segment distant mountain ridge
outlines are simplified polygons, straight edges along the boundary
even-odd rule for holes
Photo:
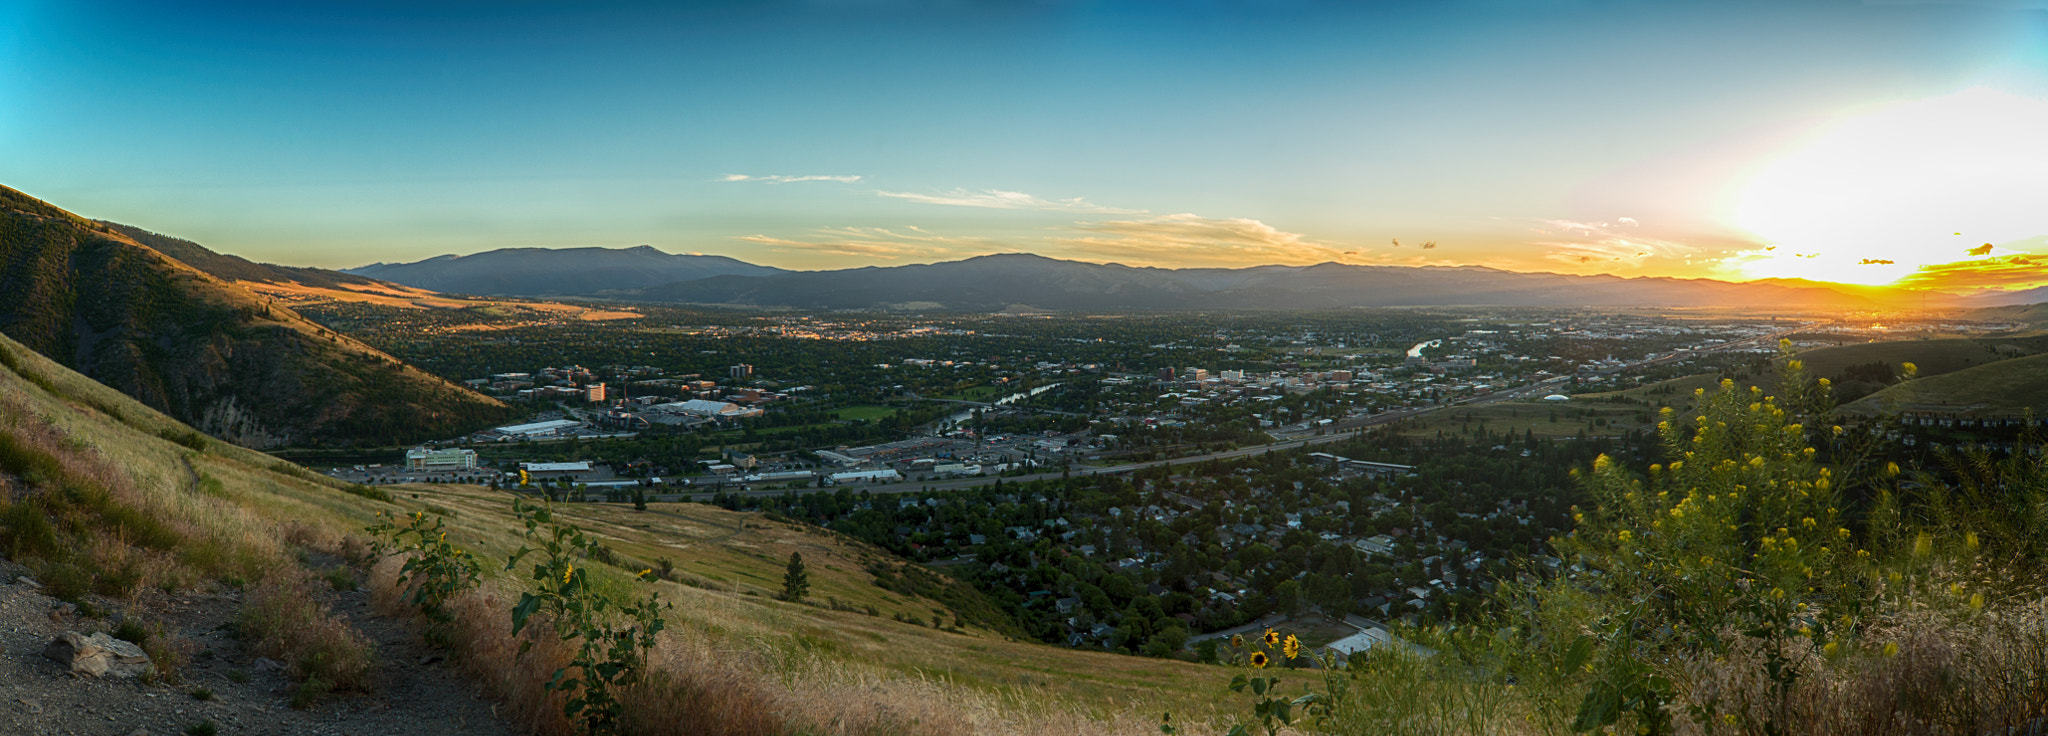
[[[87,220],[10,188],[0,187],[0,331],[35,351],[218,438],[249,447],[404,443],[459,434],[511,416],[504,404],[419,371],[379,351],[313,323],[230,280],[357,279],[318,270],[269,266],[211,252],[196,244],[123,226]]]
[[[770,276],[725,276],[637,289],[615,289],[597,295],[621,300],[835,309],[875,308],[896,305],[934,305],[950,309],[996,309],[1016,304],[1054,310],[1312,309],[1358,307],[1476,305],[1486,306],[1717,307],[1786,308],[1870,306],[1870,298],[1826,287],[1735,283],[1700,279],[1638,278],[1512,272],[1483,267],[1424,267],[1368,266],[1328,263],[1306,266],[1259,266],[1236,269],[1167,269],[1067,261],[1026,254],[999,254],[937,264],[811,272],[787,272]]]
[[[826,309],[917,308],[984,310],[1020,305],[1059,311],[1226,309],[1304,309],[1395,306],[1527,306],[1828,308],[1872,306],[1880,302],[1882,289],[1791,281],[1739,283],[1699,279],[1513,272],[1483,267],[1368,266],[1327,263],[1305,266],[1171,269],[1069,261],[1022,253],[984,255],[943,263],[820,271],[790,271],[754,265],[722,256],[677,256],[644,246],[634,248],[504,249],[466,256],[444,256],[408,264],[373,264],[343,272],[441,292],[530,297],[588,297],[619,301]]]
[[[720,276],[765,276],[787,273],[781,269],[751,264],[724,256],[670,254],[646,245],[627,248],[507,248],[466,255],[446,255],[410,263],[378,263],[342,271],[346,273],[439,292],[499,296],[550,297],[588,295],[607,290],[634,289]]]

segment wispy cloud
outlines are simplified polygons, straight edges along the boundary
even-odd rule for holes
[[[844,183],[852,183],[860,181],[863,177],[859,175],[803,175],[799,176],[779,175],[767,175],[757,176],[742,174],[728,174],[717,180],[723,182],[761,182],[784,183],[813,182],[824,181]]]
[[[1203,266],[1234,267],[1273,263],[1300,265],[1345,260],[1347,254],[1335,247],[1310,241],[1302,235],[1283,231],[1256,220],[1245,218],[1208,218],[1193,214],[1174,214],[1139,219],[1076,223],[1075,228],[1089,234],[1057,240],[1066,251],[1078,258],[1170,267]]]
[[[931,194],[904,192],[876,191],[879,196],[929,204],[997,209],[1062,211],[1113,214],[1145,214],[1144,210],[1121,209],[1092,203],[1082,198],[1046,199],[1025,193],[999,190],[972,191],[963,189],[955,189],[950,192]]]
[[[809,237],[798,239],[772,237],[761,234],[738,236],[736,240],[768,246],[772,252],[812,256],[831,256],[894,261],[906,259],[923,260],[977,255],[1000,250],[1000,245],[994,241],[982,238],[939,235],[915,226],[896,229],[873,227],[829,227],[816,229]]]
[[[1664,261],[1692,259],[1705,253],[1701,247],[1652,232],[1633,217],[1621,217],[1613,221],[1581,221],[1557,219],[1535,220],[1534,229],[1539,235],[1528,243],[1546,248],[1543,256],[1546,260],[1567,265],[1574,270],[1596,269],[1602,271],[1637,270],[1654,260]]]

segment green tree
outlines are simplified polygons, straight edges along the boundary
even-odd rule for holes
[[[809,586],[808,575],[799,552],[792,552],[785,571],[782,596],[785,600],[799,602],[807,595]]]

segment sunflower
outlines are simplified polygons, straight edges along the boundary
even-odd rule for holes
[[[1240,649],[1244,647],[1244,639],[1241,634],[1233,634],[1230,639],[1230,645],[1234,648]]]
[[[1250,658],[1250,664],[1255,668],[1264,668],[1269,662],[1270,657],[1264,652],[1260,651],[1252,654]]]
[[[1291,660],[1296,658],[1300,655],[1301,643],[1299,639],[1295,636],[1290,634],[1285,639],[1283,650],[1286,657]]]
[[[1263,643],[1268,646],[1273,646],[1280,643],[1280,635],[1276,630],[1270,629],[1266,629],[1263,635]]]

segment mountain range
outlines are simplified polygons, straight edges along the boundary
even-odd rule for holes
[[[234,281],[311,282],[344,285],[365,279],[327,271],[266,265],[212,252],[196,244],[126,226],[88,220],[12,189],[0,186],[0,330],[26,346],[208,434],[249,447],[402,443],[457,434],[511,416],[506,405],[424,373],[368,346],[312,322]]]
[[[1871,291],[1814,282],[1735,283],[1701,279],[1633,278],[1514,272],[1482,267],[1411,267],[1338,264],[1172,269],[1068,261],[1027,254],[996,254],[943,263],[821,271],[785,271],[718,256],[672,255],[644,246],[634,248],[506,249],[465,256],[443,256],[411,264],[374,264],[345,272],[436,291],[535,297],[580,297],[635,302],[824,309],[916,309],[995,310],[1016,306],[1058,311],[1228,309],[1309,309],[1424,305],[1811,308],[1867,307],[1882,303]]]
[[[506,248],[468,255],[446,255],[410,263],[378,263],[346,270],[342,273],[442,292],[492,296],[552,297],[589,295],[609,290],[641,288],[727,275],[757,277],[787,273],[781,269],[756,265],[723,256],[669,254],[648,246],[617,249],[590,247],[554,249],[544,248]]]

